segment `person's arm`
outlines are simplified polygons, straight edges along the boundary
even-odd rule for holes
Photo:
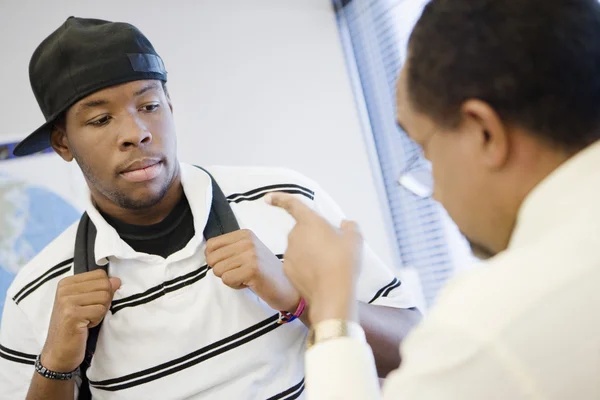
[[[333,399],[348,400],[379,400],[381,396],[373,355],[367,344],[352,338],[338,338],[317,344],[306,351],[305,362],[306,400],[329,400]]]
[[[103,270],[97,270],[68,277],[61,280],[58,285],[49,326],[47,338],[40,355],[40,361],[41,365],[51,371],[61,373],[68,373],[77,369],[82,363],[84,358],[89,328],[99,325],[109,309],[114,293],[120,286],[120,280],[116,278],[109,278]],[[27,395],[26,400],[69,400],[74,399],[75,393],[73,379],[67,381],[53,380],[34,372]]]
[[[417,400],[501,400],[505,399],[524,400],[533,397],[544,398],[542,393],[531,394],[537,389],[525,384],[520,369],[511,363],[519,355],[510,353],[508,345],[499,341],[485,341],[473,334],[448,324],[440,324],[435,316],[414,330],[403,345],[403,363],[401,368],[392,372],[385,381],[383,395],[379,391],[372,354],[368,345],[354,338],[339,338],[325,341],[310,348],[306,354],[306,400],[329,400],[333,399],[356,400],[402,399]]]
[[[0,332],[0,399],[5,400],[23,399],[32,400],[72,400],[74,396],[74,381],[63,381],[46,379],[35,371],[34,366],[37,355],[42,353],[42,345],[36,340],[39,336],[28,317],[14,300],[7,296],[5,304]],[[42,358],[42,364],[55,371],[61,372],[58,366],[52,365],[51,361]]]
[[[360,297],[369,299],[363,302],[357,301],[360,323],[365,331],[367,340],[374,350],[379,377],[384,377],[391,371],[399,366],[400,360],[398,349],[400,343],[407,333],[420,319],[420,314],[416,309],[402,308],[411,306],[410,296],[402,290],[397,279],[393,280],[393,274],[367,250],[363,259],[364,271],[359,279],[358,290],[362,292]],[[281,261],[249,230],[240,230],[235,232],[212,239],[207,242],[206,251],[207,264],[211,266],[214,274],[222,279],[225,284],[235,289],[248,287],[275,310],[295,311],[301,297],[285,276],[281,267]],[[307,306],[301,318],[302,322],[309,327],[311,322],[309,318],[311,303],[307,301]],[[370,299],[376,304],[366,304]],[[390,285],[394,280],[396,284]]]
[[[421,315],[417,309],[399,309],[390,307],[370,305],[359,301],[357,305],[357,318],[365,334],[367,344],[352,338],[332,340],[324,345],[317,345],[307,351],[306,358],[306,380],[312,384],[307,386],[307,399],[329,399],[333,398],[362,399],[369,399],[376,400],[379,392],[377,377],[385,377],[400,365],[399,343],[406,337],[408,329],[420,321]],[[354,382],[347,394],[339,393],[340,388],[348,387],[347,382]],[[309,314],[308,308],[306,313],[301,318],[306,325],[310,327]],[[331,315],[341,316],[343,312],[333,311]],[[310,387],[319,388],[313,392]],[[315,317],[319,320],[328,317]]]
[[[391,307],[371,305],[358,300],[357,304],[358,320],[365,333],[367,343],[371,347],[375,361],[377,370],[377,374],[380,378],[384,378],[392,371],[396,369],[400,366],[401,359],[399,351],[390,351],[390,349],[398,349],[401,341],[405,338],[409,330],[417,324],[421,318],[421,313],[416,309],[400,309]],[[310,306],[307,306],[305,312],[300,318],[305,325],[310,328],[309,312]]]
[[[365,331],[367,342],[373,350],[379,377],[384,378],[393,370],[400,366],[401,358],[398,350],[401,342],[412,328],[421,320],[421,314],[417,309],[412,290],[394,274],[392,270],[377,256],[368,243],[364,243],[360,258],[361,262],[356,283],[356,296],[359,301],[358,314],[360,324]],[[311,185],[315,187],[314,210],[333,226],[339,227],[345,216],[342,210],[328,193],[316,184]]]
[[[405,338],[408,333],[421,319],[421,313],[415,309],[401,309],[383,306],[370,305],[359,301],[358,311],[360,324],[365,333],[367,342],[371,347],[375,360],[378,376],[384,378],[392,371],[396,369],[400,366],[401,359],[399,349],[401,341]]]
[[[287,195],[277,194],[266,198],[268,203],[283,208],[298,221],[289,236],[288,247],[284,259],[284,273],[303,296],[310,300],[311,337],[321,338],[306,351],[306,387],[308,400],[342,399],[346,400],[379,399],[380,395],[372,353],[363,336],[350,329],[328,330],[331,325],[346,326],[358,321],[356,297],[356,285],[361,263],[362,239],[353,223],[343,222],[339,230],[333,227],[299,200]],[[541,398],[543,393],[523,377],[519,352],[498,335],[498,327],[490,328],[489,311],[471,308],[472,314],[468,314],[473,292],[482,290],[478,279],[469,285],[448,287],[438,300],[438,305],[430,311],[428,319],[413,331],[402,347],[403,357],[402,368],[393,372],[386,380],[384,390],[386,399],[436,400],[441,398],[451,400],[487,400]]]
[[[306,353],[306,365],[305,369],[307,398],[311,400],[340,399],[349,400],[370,399],[377,400],[380,396],[379,385],[372,353],[364,338],[364,334],[359,337],[348,335],[348,330],[341,329],[330,333],[334,336],[322,336],[315,333],[321,333],[324,325],[331,322],[350,325],[358,323],[359,315],[357,297],[357,281],[362,263],[362,238],[355,224],[343,222],[339,231],[301,201],[288,195],[274,194],[265,199],[267,203],[284,209],[296,220],[296,224],[288,237],[288,247],[284,256],[284,271],[289,280],[311,306],[307,313],[311,325],[309,337],[317,338]],[[356,325],[354,331],[361,331],[360,326]]]
[[[75,389],[73,380],[64,381],[56,380],[51,380],[43,377],[37,373],[34,373],[29,389],[26,400],[74,400]]]
[[[469,310],[462,310],[466,315],[456,316],[457,305],[473,302],[471,296],[475,289],[465,291],[463,287],[456,287],[455,290],[442,292],[435,307],[431,309],[427,319],[415,329],[403,345],[403,367],[391,373],[384,384],[384,399],[438,400],[502,400],[506,399],[519,400],[547,398],[553,390],[533,382],[529,374],[532,370],[524,366],[535,366],[524,361],[522,336],[500,335],[488,336],[493,328],[488,332],[486,328],[494,324],[485,325],[485,317],[477,319],[477,313],[469,314]],[[530,331],[521,330],[526,336],[531,335]],[[514,347],[513,337],[519,343],[518,347]],[[574,398],[579,398],[576,393]]]

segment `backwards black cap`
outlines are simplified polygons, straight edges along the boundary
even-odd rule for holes
[[[32,56],[29,67],[30,82],[36,98],[47,122],[14,147],[15,156],[22,156],[38,152],[50,147],[50,134],[57,118],[77,101],[101,89],[135,80],[154,79],[167,82],[167,74],[163,63],[150,42],[138,29],[130,24],[93,19],[71,17],[40,44]]]

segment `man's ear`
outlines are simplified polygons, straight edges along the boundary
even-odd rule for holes
[[[60,127],[55,126],[52,131],[50,136],[50,140],[51,146],[56,153],[67,162],[71,162],[74,158],[67,137],[65,129]]]
[[[476,148],[481,157],[484,164],[491,168],[496,169],[501,168],[507,161],[509,156],[510,142],[509,129],[502,120],[496,111],[487,103],[480,100],[471,99],[464,102],[461,108],[461,112],[464,119],[469,121],[470,128],[469,130],[474,137]]]

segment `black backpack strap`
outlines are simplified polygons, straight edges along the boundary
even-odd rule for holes
[[[89,217],[87,213],[84,213],[80,220],[76,236],[74,254],[74,273],[77,274],[92,271],[98,269],[103,269],[107,272],[107,267],[96,264],[94,252],[95,242],[97,232],[95,226]]]
[[[215,179],[207,170],[199,166],[195,166],[209,175],[212,183],[212,204],[207,223],[204,230],[204,236],[206,240],[228,233],[236,231],[240,229],[239,225],[228,201]]]
[[[203,233],[206,240],[241,229],[226,197],[211,174],[203,168],[195,166],[209,175],[212,183],[212,193],[213,197],[208,219]],[[100,266],[96,263],[94,251],[97,230],[87,213],[84,213],[80,220],[76,236],[74,252],[74,274],[84,273],[98,269],[102,269],[108,272],[108,264]],[[101,324],[89,330],[84,360],[80,367],[81,383],[79,390],[78,400],[91,400],[91,392],[86,372],[90,365],[95,351]]]
[[[74,257],[74,274],[76,274],[93,271],[97,269],[102,269],[108,273],[108,264],[101,266],[96,263],[94,249],[97,230],[87,213],[84,213],[80,220],[75,240]],[[86,373],[89,366],[95,350],[101,323],[95,327],[89,330],[84,360],[80,367],[80,374],[82,381],[79,390],[78,400],[91,400],[91,394],[89,384]]]

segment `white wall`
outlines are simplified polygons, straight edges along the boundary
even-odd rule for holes
[[[373,170],[369,161],[347,73],[334,14],[329,0],[203,0],[199,1],[129,0],[84,1],[80,0],[0,0],[0,45],[2,61],[0,108],[3,122],[0,128],[0,142],[9,136],[25,134],[44,121],[30,89],[27,70],[30,55],[39,42],[71,15],[126,21],[134,24],[148,36],[163,59],[169,72],[169,85],[175,108],[181,160],[206,165],[219,164],[238,165],[273,165],[293,168],[318,181],[339,203],[349,216],[359,221],[365,236],[377,253],[389,264],[395,264],[396,255],[381,205],[384,201],[376,192],[380,171]],[[23,166],[28,164],[9,161],[0,163],[0,171]]]

